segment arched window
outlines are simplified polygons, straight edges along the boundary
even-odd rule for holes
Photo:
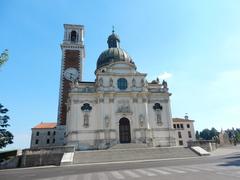
[[[76,31],[72,31],[71,34],[71,41],[74,42],[76,41],[77,35]]]
[[[82,111],[87,112],[92,110],[92,108],[89,103],[84,103],[82,107],[81,108]]]
[[[89,115],[88,114],[84,114],[84,122],[83,126],[86,127],[90,126],[89,125]]]
[[[162,110],[162,106],[158,103],[155,103],[153,107],[153,108],[156,112],[158,110]]]
[[[124,78],[120,78],[119,80],[118,78],[117,85],[118,83],[118,87],[120,90],[124,90],[127,89],[127,80]]]

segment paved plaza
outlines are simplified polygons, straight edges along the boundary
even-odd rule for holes
[[[240,179],[240,167],[230,166],[221,166],[221,164],[199,164],[201,165],[180,166],[160,167],[148,168],[134,169],[128,170],[112,171],[94,172],[96,173],[77,174],[71,175],[58,177],[46,178],[40,180],[109,180],[130,179],[137,179],[141,180],[146,179],[188,179],[193,179],[193,177],[205,179],[209,177],[220,179]]]
[[[131,180],[133,179],[138,180],[160,180],[186,180],[190,179],[199,180],[211,180],[215,179],[222,180],[236,180],[240,179],[240,149],[238,145],[237,147],[231,147],[221,148],[214,152],[213,152],[211,156],[200,157],[180,158],[160,160],[155,161],[151,160],[127,162],[118,162],[97,164],[79,165],[75,165],[60,167],[51,166],[47,167],[40,167],[4,170],[0,170],[0,175],[1,179],[14,180],[36,180],[34,179],[43,180],[118,180],[122,179]]]

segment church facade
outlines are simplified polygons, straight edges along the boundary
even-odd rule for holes
[[[120,37],[113,31],[107,39],[107,49],[101,53],[96,61],[95,80],[91,82],[84,81],[82,73],[85,55],[84,34],[84,26],[80,25],[64,24],[64,38],[61,45],[62,53],[62,57],[60,82],[58,116],[57,123],[42,122],[32,128],[31,144],[31,148],[35,149],[60,146],[74,146],[76,150],[106,149],[117,144],[126,143],[138,143],[153,147],[187,146],[188,141],[194,141],[195,139],[193,120],[189,120],[187,115],[184,119],[178,118],[172,118],[170,100],[171,95],[166,81],[159,82],[159,79],[149,82],[146,80],[147,74],[137,71],[137,66],[127,52],[120,47]]]
[[[66,145],[73,145],[77,149],[81,150],[96,149],[104,149],[119,143],[143,143],[149,146],[175,146],[176,144],[171,112],[170,99],[171,93],[169,93],[166,80],[160,83],[158,79],[148,83],[146,79],[147,73],[142,73],[137,71],[137,66],[127,52],[120,47],[120,37],[113,31],[107,40],[108,48],[100,54],[97,60],[95,73],[96,77],[95,81],[91,82],[83,82],[82,75],[84,46],[83,41],[83,26],[73,25],[65,25],[65,38],[62,47],[63,53],[61,79],[59,116],[58,125],[66,125]],[[75,54],[75,59],[70,57]]]

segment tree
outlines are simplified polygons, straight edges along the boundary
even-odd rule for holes
[[[239,143],[240,143],[240,129],[236,129],[232,128],[233,129],[228,129],[225,131],[228,135],[230,142],[235,145]]]
[[[204,129],[204,130],[200,132],[200,138],[204,140],[214,140],[218,139],[219,133],[215,128],[210,129],[212,130],[206,129]]]
[[[236,143],[239,143],[240,141],[240,132],[236,131],[235,132],[235,139]]]
[[[201,139],[206,140],[211,140],[210,131],[209,129],[205,129],[201,131],[200,134]]]
[[[199,131],[196,131],[196,135],[195,136],[198,141],[200,138],[200,136]]]
[[[218,139],[219,135],[219,132],[214,128],[213,127],[210,131],[210,135],[211,139],[215,139],[214,140]]]
[[[6,48],[2,54],[1,52],[0,59],[0,68],[8,59],[8,51]]]
[[[7,107],[6,109],[1,103],[0,105],[0,149],[4,147],[6,147],[7,144],[12,144],[13,142],[13,136],[11,132],[7,131],[6,127],[11,126],[8,123],[8,122],[10,118],[6,114],[8,111]],[[5,50],[0,56],[0,68],[8,59],[8,50]]]
[[[4,106],[0,104],[0,149],[4,147],[6,147],[7,144],[12,144],[13,142],[13,136],[11,132],[7,131],[7,127],[11,125],[8,124],[8,120],[11,119],[6,114],[8,111],[8,109],[4,108]]]

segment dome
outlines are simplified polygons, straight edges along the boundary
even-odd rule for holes
[[[134,64],[131,58],[123,49],[119,48],[110,48],[101,53],[97,61],[97,69],[99,69],[99,68],[114,62],[122,61],[129,62],[133,64]]]
[[[119,36],[114,33],[114,30],[111,35],[108,38],[108,42],[107,40],[108,46],[109,48],[101,53],[97,61],[97,69],[98,69],[104,66],[109,65],[109,64],[114,62],[123,61],[128,62],[134,64],[131,57],[129,56],[127,52],[120,48],[119,42],[120,44],[120,40]]]

